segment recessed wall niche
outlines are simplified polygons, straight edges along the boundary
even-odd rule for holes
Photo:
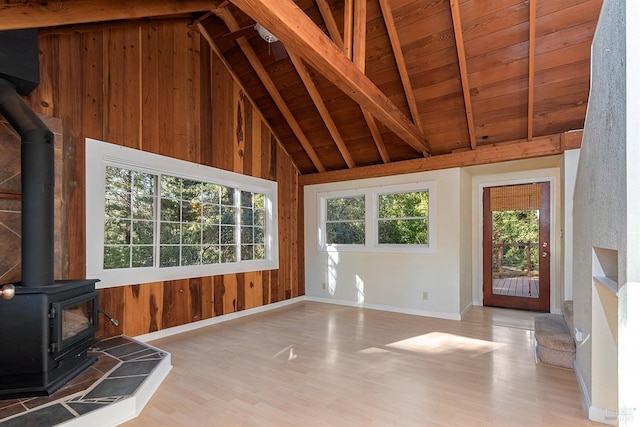
[[[592,406],[603,412],[604,421],[612,425],[617,425],[618,401],[618,259],[618,251],[614,250],[594,247],[592,259],[592,394]]]

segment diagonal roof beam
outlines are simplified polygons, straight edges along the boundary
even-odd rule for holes
[[[417,104],[409,77],[394,19],[392,10],[389,4],[389,0],[379,0],[380,5],[384,20],[392,47],[393,52],[404,90],[414,124],[421,129],[423,128],[418,110]]]
[[[322,172],[326,171],[316,153],[284,100],[251,46],[245,37],[240,37],[236,41],[243,52],[251,64],[254,70],[279,109],[290,127],[300,142],[305,151],[318,171]],[[222,19],[231,31],[238,31],[240,27],[231,13],[227,8],[214,9],[213,12]]]
[[[536,0],[530,0],[529,40],[529,54],[528,87],[528,102],[527,125],[527,138],[530,142],[533,138],[533,114],[534,92],[535,64],[535,49],[536,27]]]
[[[389,163],[391,159],[383,140],[375,120],[369,112],[360,106],[360,110],[362,111],[362,115],[368,127],[379,154],[384,163]],[[322,7],[320,7],[320,3],[326,3],[326,0],[317,0],[318,6],[322,14],[322,19],[324,19],[324,24],[329,28],[338,28],[338,27],[332,13],[322,13]],[[342,45],[342,39],[339,30],[335,36],[330,30],[329,34],[335,43],[339,40]],[[353,7],[353,2],[349,3],[345,2],[345,7]],[[364,73],[364,67],[361,71]]]
[[[171,15],[186,13],[202,12],[210,10],[212,6],[212,1],[198,0],[138,0],[134,1],[128,0],[68,0],[30,1],[24,1],[0,4],[0,31],[33,28],[40,28],[74,24],[88,23]]]
[[[340,49],[344,49],[344,45],[342,37],[334,18],[327,0],[316,0],[316,4],[322,16],[328,31],[331,38],[336,44]]]
[[[291,51],[287,51],[292,62],[303,82],[308,92],[323,120],[337,147],[346,163],[349,168],[355,167],[355,163],[327,108],[305,65],[302,62],[298,55]]]
[[[239,8],[268,29],[309,64],[356,102],[372,113],[375,118],[419,152],[430,151],[428,142],[422,133],[393,103],[381,90],[362,73],[326,35],[295,3],[278,0],[230,0]]]
[[[462,84],[465,108],[467,119],[468,129],[470,141],[470,145],[472,150],[476,149],[475,125],[474,124],[467,68],[466,59],[459,6],[459,0],[450,0],[450,4],[452,16],[455,38]]]

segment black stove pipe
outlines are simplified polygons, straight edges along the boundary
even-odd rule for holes
[[[31,287],[50,285],[54,282],[54,135],[23,100],[12,83],[0,77],[0,112],[21,137],[21,165],[22,211],[21,225],[22,229],[22,286]]]

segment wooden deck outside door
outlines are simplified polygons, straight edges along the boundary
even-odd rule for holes
[[[550,261],[551,257],[550,244],[550,182],[542,182],[530,184],[484,188],[483,197],[483,305],[491,306],[549,312],[550,306]],[[512,242],[507,238],[505,243],[494,225],[494,215],[507,213],[507,211],[521,212],[522,217],[538,218],[538,239],[530,242]],[[510,251],[520,251],[520,262],[517,267],[503,265]]]

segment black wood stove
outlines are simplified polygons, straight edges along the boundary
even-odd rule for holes
[[[95,335],[98,324],[98,294],[95,289],[96,280],[78,280],[54,281],[54,139],[52,134],[33,111],[25,104],[20,95],[26,95],[37,86],[39,78],[37,30],[21,30],[0,32],[0,112],[21,137],[22,233],[22,278],[20,283],[2,285],[0,304],[0,399],[51,394],[93,363],[95,359],[88,356],[88,349],[96,342]]]

